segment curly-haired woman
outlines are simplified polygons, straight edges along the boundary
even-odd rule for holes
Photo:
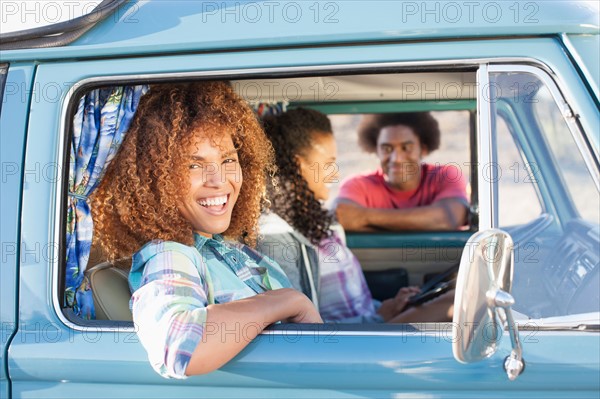
[[[257,233],[256,226],[265,189],[266,172],[272,169],[272,147],[251,110],[225,82],[156,85],[143,97],[123,144],[95,193],[92,206],[97,239],[111,259],[133,255],[130,283],[133,291],[131,306],[139,337],[155,370],[165,377],[183,378],[188,375],[207,373],[220,367],[236,355],[269,324],[284,320],[295,322],[322,322],[318,312],[304,295],[290,288],[289,281],[278,265],[238,241],[254,245]],[[236,325],[246,326],[243,339],[219,332],[235,330]]]
[[[313,298],[325,320],[343,322],[383,322],[442,321],[449,319],[451,295],[415,308],[405,309],[409,297],[420,290],[415,287],[401,288],[396,296],[380,303],[372,298],[359,262],[343,242],[338,233],[339,226],[334,224],[333,215],[323,208],[321,202],[329,198],[328,184],[337,178],[336,155],[337,151],[330,121],[327,116],[311,109],[297,108],[275,117],[268,117],[264,119],[265,130],[274,147],[277,167],[277,186],[270,188],[271,212],[261,218],[261,232],[264,236],[259,243],[259,250],[271,256],[281,264],[295,287]]]

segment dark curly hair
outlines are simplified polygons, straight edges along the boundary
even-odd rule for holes
[[[306,180],[302,177],[299,163],[295,155],[305,156],[307,151],[312,147],[315,134],[333,135],[331,124],[326,115],[314,110],[302,108],[296,108],[277,116],[264,117],[265,132],[271,141],[275,151],[275,158],[277,167],[276,186],[269,185],[269,198],[271,202],[271,210],[280,216],[294,228],[310,240],[313,244],[318,245],[322,239],[330,235],[330,226],[333,220],[333,216],[325,210],[309,188]]]
[[[359,145],[366,151],[372,153],[376,152],[377,146],[377,142],[381,129],[389,126],[402,125],[410,127],[419,139],[421,145],[425,146],[430,153],[439,148],[440,142],[440,132],[437,120],[432,116],[430,112],[413,112],[409,113],[397,113],[375,114],[365,115],[362,120],[358,129]]]
[[[227,82],[196,82],[154,85],[142,99],[120,149],[92,197],[95,240],[99,242],[109,259],[130,256],[144,244],[154,239],[174,241],[189,245],[193,245],[193,227],[180,213],[177,205],[181,202],[189,185],[189,170],[186,158],[188,148],[197,141],[199,133],[210,139],[217,139],[225,132],[230,132],[239,157],[243,180],[238,199],[233,208],[231,222],[224,235],[251,245],[255,244],[257,233],[257,223],[263,204],[267,175],[274,172],[273,149],[253,111],[233,90]]]

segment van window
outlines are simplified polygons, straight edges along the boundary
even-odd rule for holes
[[[441,133],[441,143],[439,148],[424,158],[424,162],[436,165],[452,165],[459,169],[467,184],[467,194],[470,198],[471,191],[470,184],[471,179],[470,175],[469,118],[469,111],[436,111],[432,112],[433,117],[438,121]],[[330,198],[328,202],[331,203],[337,196],[341,182],[346,178],[359,174],[373,171],[380,167],[380,163],[376,155],[367,153],[359,147],[357,131],[362,115],[358,114],[343,115],[329,115],[335,135],[338,147],[338,164],[340,177],[338,183],[332,185]]]
[[[497,143],[501,142],[504,133],[509,130],[520,154],[513,166],[501,164],[493,183],[498,186],[499,200],[510,204],[510,208],[504,215],[500,206],[499,227],[509,232],[514,242],[514,269],[513,292],[516,310],[533,318],[573,315],[600,311],[599,301],[597,235],[599,227],[598,213],[600,196],[596,185],[583,159],[582,152],[588,149],[578,147],[573,135],[581,132],[571,132],[557,101],[563,101],[557,91],[553,94],[554,87],[540,76],[524,72],[497,72],[490,75],[494,89],[492,107],[495,123],[493,127]],[[499,175],[509,171],[508,180],[518,180],[515,184],[507,185]],[[509,155],[498,146],[497,158],[501,161]],[[504,121],[509,128],[503,128]]]
[[[0,98],[2,98],[2,101],[0,101],[0,113],[1,113],[3,102],[4,104],[4,99],[3,95],[4,91],[4,88],[6,81],[8,69],[8,64],[3,64],[1,65],[0,66]]]
[[[585,220],[592,223],[600,224],[600,198],[597,187],[585,163],[580,150],[579,150],[557,105],[546,86],[542,86],[537,94],[532,106],[539,125],[542,129],[550,150],[565,184],[565,188],[569,193],[580,216]]]
[[[364,114],[430,111],[439,124],[441,135],[440,148],[424,158],[424,162],[436,165],[453,165],[467,184],[467,197],[471,198],[473,137],[476,133],[471,118],[476,106],[474,84],[475,72],[468,72],[426,73],[391,73],[375,75],[359,75],[237,80],[231,82],[235,91],[258,111],[263,106],[276,112],[297,107],[313,108],[329,116],[339,149],[337,165],[340,175],[339,181],[331,187],[330,199],[335,199],[344,177],[376,170],[381,164],[375,155],[364,152],[358,144],[357,128]],[[109,321],[130,321],[127,275],[131,262],[131,258],[109,263],[92,236],[89,256],[85,261],[85,274],[74,273],[70,283],[68,272],[64,284],[64,306],[82,318]],[[406,268],[409,272],[402,279],[407,284],[421,284],[426,274],[434,274],[445,270],[459,261],[464,233],[454,237],[450,231],[449,242],[429,241],[427,236],[402,244],[390,240],[380,241],[376,235],[366,234],[358,246],[347,243],[365,271],[374,271]],[[124,102],[128,94],[138,102],[140,93],[131,93],[137,86],[106,86],[84,93],[79,99],[79,108],[69,124],[82,125],[80,110],[95,109],[109,98],[117,98]],[[74,270],[80,266],[74,256],[67,256],[66,270]],[[68,197],[78,199],[82,194],[77,191],[79,184],[75,182]],[[116,141],[110,145],[110,158],[118,151],[120,143]],[[83,298],[81,288],[87,285],[94,288],[85,292],[90,298]],[[99,306],[104,295],[111,300],[105,308]],[[63,236],[73,239],[74,233],[68,230]],[[372,285],[371,290],[374,297],[378,287]],[[93,305],[88,308],[81,307],[79,302]],[[394,294],[402,285],[396,284],[393,288]],[[402,233],[391,233],[401,238]],[[99,178],[95,173],[91,178]],[[107,289],[101,292],[98,287]]]
[[[517,225],[532,221],[542,213],[542,207],[535,188],[537,168],[536,163],[528,163],[519,150],[518,143],[510,132],[505,119],[499,117],[497,121],[498,175],[498,195],[499,223],[503,226]]]

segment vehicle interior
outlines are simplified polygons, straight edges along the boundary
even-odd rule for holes
[[[275,105],[289,109],[300,106],[316,109],[328,115],[332,122],[339,151],[338,158],[340,181],[349,176],[373,170],[379,165],[376,156],[361,151],[357,141],[356,128],[363,114],[398,112],[431,111],[440,124],[442,144],[439,150],[426,157],[425,162],[455,165],[465,174],[470,198],[469,224],[456,231],[345,233],[346,243],[360,261],[374,299],[390,298],[402,285],[423,285],[459,264],[464,247],[469,237],[478,230],[478,184],[490,182],[477,182],[477,95],[476,72],[473,68],[464,70],[432,71],[289,77],[232,80],[233,89],[256,108],[265,105]],[[496,186],[497,204],[508,209],[509,217],[500,217],[500,227],[512,234],[515,242],[515,271],[514,290],[517,301],[514,308],[527,318],[539,318],[600,311],[598,294],[600,261],[596,250],[600,242],[600,228],[581,216],[573,202],[572,194],[553,182],[564,181],[556,162],[540,160],[536,147],[544,148],[548,145],[539,125],[547,122],[530,107],[522,107],[517,98],[506,97],[492,106],[497,115],[493,123],[497,154],[514,153],[506,166],[504,177],[520,172],[517,182],[527,184],[503,186],[503,179],[491,180]],[[114,263],[107,262],[98,247],[93,243],[85,274],[90,280],[98,320],[131,321],[129,306],[130,295],[127,280],[130,259],[122,259]],[[538,208],[514,211],[515,203],[527,207],[528,201]],[[527,190],[532,200],[519,200]],[[532,215],[529,220],[520,216],[528,211]],[[592,191],[590,199],[597,201],[597,192]],[[332,198],[337,192],[339,183],[332,188]],[[502,215],[504,209],[494,209]]]

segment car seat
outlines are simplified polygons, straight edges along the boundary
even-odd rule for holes
[[[88,278],[92,291],[97,320],[109,320],[132,321],[132,315],[129,306],[131,295],[128,280],[128,275],[131,264],[131,258],[117,260],[116,262],[104,261],[91,267],[86,270],[85,274]],[[98,250],[93,249],[89,260],[103,258]]]

